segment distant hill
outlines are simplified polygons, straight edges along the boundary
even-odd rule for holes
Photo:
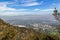
[[[7,23],[1,19],[0,20],[0,40],[60,40],[59,37],[60,36],[54,35],[49,35],[42,32],[39,32],[29,28],[19,27],[14,26],[9,24],[10,23]]]

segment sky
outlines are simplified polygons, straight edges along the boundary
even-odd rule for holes
[[[31,15],[40,14],[52,14],[55,7],[59,10],[60,10],[60,0],[0,0],[0,15],[7,16],[11,16],[22,15],[26,15],[33,14]]]

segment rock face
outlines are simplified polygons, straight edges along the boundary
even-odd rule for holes
[[[9,24],[5,22],[1,19],[0,20],[0,40],[59,40],[58,36],[54,36],[54,37],[44,33],[43,32],[41,33],[29,28],[20,27],[16,27]]]

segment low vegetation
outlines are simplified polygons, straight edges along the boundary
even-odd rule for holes
[[[58,34],[54,35],[51,35],[47,33],[47,34],[42,32],[38,32],[32,29],[28,28],[20,27],[21,28],[13,26],[8,23],[4,22],[1,18],[0,20],[0,40],[60,40],[60,34],[56,35]]]

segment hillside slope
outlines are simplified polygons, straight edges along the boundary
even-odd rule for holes
[[[53,36],[46,34],[42,32],[43,33],[39,32],[38,32],[34,30],[29,28],[17,27],[13,26],[8,23],[4,22],[1,18],[0,21],[0,40],[60,40],[58,36]]]

